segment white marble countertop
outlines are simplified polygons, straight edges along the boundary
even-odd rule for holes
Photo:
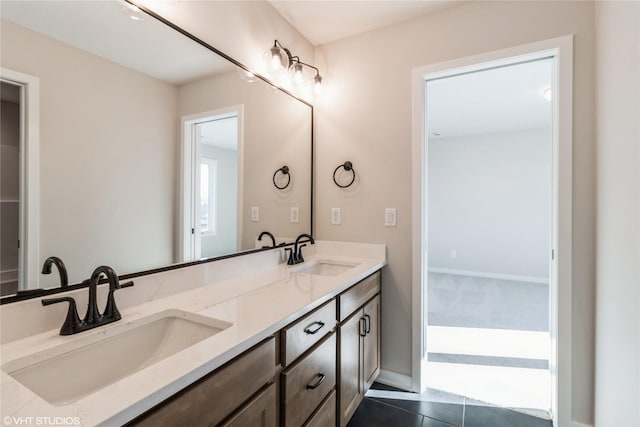
[[[326,242],[311,247],[306,253],[306,263],[323,260],[356,265],[352,268],[335,276],[319,276],[294,271],[300,269],[282,264],[229,279],[219,281],[121,310],[121,321],[71,336],[59,336],[58,328],[3,344],[0,351],[0,359],[3,369],[18,360],[33,357],[34,361],[55,354],[57,347],[78,339],[98,340],[106,335],[118,333],[131,329],[133,322],[168,309],[177,309],[229,322],[232,326],[198,343],[67,405],[57,406],[47,402],[13,378],[4,369],[0,370],[1,409],[2,425],[30,424],[49,425],[120,425],[134,418],[261,341],[304,314],[324,303],[385,265],[384,245],[337,244]],[[119,298],[126,298],[127,289],[123,289]],[[101,361],[96,359],[95,366],[99,370]]]

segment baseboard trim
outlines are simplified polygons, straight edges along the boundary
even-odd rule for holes
[[[593,425],[591,424],[587,424],[581,423],[574,421],[571,422],[571,427],[593,427]]]
[[[506,280],[522,282],[544,284],[548,285],[549,281],[548,278],[532,276],[514,275],[495,273],[463,270],[432,267],[428,268],[428,272],[466,276],[479,277],[493,279]]]
[[[412,387],[412,380],[411,376],[406,375],[397,373],[392,371],[381,369],[376,381],[386,385],[398,388],[407,391],[411,391]]]

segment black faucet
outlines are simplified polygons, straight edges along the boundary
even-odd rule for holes
[[[65,264],[60,258],[55,256],[48,257],[44,262],[41,273],[44,274],[50,274],[52,270],[52,265],[55,265],[58,271],[60,277],[61,287],[68,287],[68,276]]]
[[[42,299],[42,306],[63,302],[68,302],[69,304],[67,316],[60,330],[60,335],[69,335],[77,333],[120,320],[121,316],[116,306],[114,292],[118,289],[133,286],[133,281],[120,284],[118,277],[114,270],[108,266],[100,266],[94,270],[89,281],[89,297],[87,311],[82,322],[77,314],[76,303],[72,297]],[[109,290],[106,307],[104,313],[100,314],[97,305],[97,287],[100,279],[103,275],[107,278],[109,285]]]
[[[265,235],[269,237],[270,238],[272,242],[272,246],[262,246],[262,248],[275,248],[276,246],[276,240],[272,233],[271,233],[267,231],[262,231],[264,232],[261,232],[257,239],[258,241],[262,241],[262,239]]]
[[[309,234],[304,233],[298,236],[295,241],[294,248],[286,248],[285,251],[288,250],[289,252],[289,258],[287,264],[289,265],[293,265],[304,262],[304,259],[302,253],[302,247],[308,246],[305,244],[299,245],[302,239],[308,239],[309,244],[315,244],[313,237]]]

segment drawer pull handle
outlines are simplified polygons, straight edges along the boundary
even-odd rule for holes
[[[362,316],[359,320],[359,330],[360,328],[359,334],[361,337],[365,337],[367,335],[366,326],[366,319],[363,317]]]
[[[325,323],[321,321],[315,321],[304,329],[304,332],[308,334],[314,334],[316,333],[325,326]],[[314,325],[318,325],[316,326],[314,328]]]
[[[371,330],[371,319],[370,315],[366,314],[365,313],[366,327],[366,334],[369,334]]]
[[[311,390],[315,389],[321,385],[324,381],[326,377],[325,374],[320,373],[316,375],[318,378],[318,379],[315,383],[311,384],[308,384],[306,387],[307,390]]]

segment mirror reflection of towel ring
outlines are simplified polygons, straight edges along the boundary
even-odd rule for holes
[[[275,187],[278,189],[282,190],[288,187],[290,183],[291,179],[291,175],[289,171],[289,167],[285,165],[275,171],[274,175],[272,180]],[[282,186],[278,186],[276,182],[276,177],[278,173],[279,172],[280,172],[288,177],[286,184]]]
[[[356,175],[352,162],[348,161],[344,162],[346,163],[340,165],[336,167],[333,173],[333,180],[336,185],[341,188],[346,188],[350,186],[354,183]],[[342,168],[347,172],[352,172],[352,178],[348,184],[344,185],[342,185],[338,183],[336,178],[336,174],[340,168]]]

